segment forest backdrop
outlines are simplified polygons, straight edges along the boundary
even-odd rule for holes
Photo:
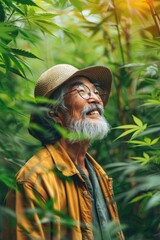
[[[34,0],[2,0],[0,4],[0,136],[0,226],[2,229],[3,217],[7,214],[11,214],[8,209],[4,208],[4,198],[8,188],[14,188],[15,179],[14,175],[23,164],[41,147],[38,141],[32,138],[27,131],[30,113],[35,107],[33,93],[35,83],[42,72],[55,64],[64,63],[72,64],[78,68],[82,68],[94,65],[103,65],[112,68],[114,78],[110,100],[106,110],[105,115],[111,126],[111,130],[107,138],[103,141],[94,143],[90,149],[91,153],[114,180],[114,190],[122,224],[126,238],[130,240],[146,240],[160,239],[160,69],[160,0],[76,0]]]

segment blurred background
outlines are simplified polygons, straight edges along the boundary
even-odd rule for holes
[[[33,90],[36,82],[43,71],[56,64],[63,63],[71,64],[78,68],[82,68],[94,65],[101,65],[108,66],[113,72],[113,81],[111,97],[105,113],[107,119],[111,126],[111,130],[107,138],[102,141],[93,143],[90,149],[90,153],[105,169],[114,182],[114,191],[119,210],[120,217],[126,239],[133,240],[160,240],[160,234],[160,59],[160,0],[154,0],[62,0],[2,0],[0,4],[0,205],[0,228],[2,228],[3,218],[8,211],[4,206],[4,199],[8,188],[14,188],[15,180],[14,176],[18,169],[42,146],[27,131],[30,113],[35,107],[35,101],[33,95]]]

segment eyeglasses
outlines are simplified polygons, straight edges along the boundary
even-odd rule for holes
[[[91,96],[91,91],[89,87],[84,84],[78,84],[80,85],[76,86],[76,88],[72,90],[65,93],[64,95],[68,94],[74,91],[77,91],[81,98],[82,97],[84,99],[88,100]],[[96,86],[95,84],[95,87],[93,91],[92,92],[96,95],[103,101],[104,96],[108,93],[105,93],[98,85]]]

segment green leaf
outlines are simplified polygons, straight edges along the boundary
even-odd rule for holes
[[[149,155],[145,152],[144,151],[143,155],[145,159],[149,160],[150,159]]]
[[[81,1],[77,0],[70,0],[70,1],[73,5],[74,6],[80,11],[84,10],[83,9],[82,6]]]
[[[121,67],[125,68],[123,67],[129,67],[127,68],[132,67],[141,67],[146,65],[143,63],[129,63],[131,64],[126,64]]]
[[[119,140],[118,139],[123,137],[135,131],[135,129],[132,129],[128,130],[124,132],[113,141]]]
[[[39,25],[40,23],[46,25],[44,26],[53,27],[56,29],[61,29],[61,27],[56,24],[55,24],[49,20],[41,19],[39,19],[35,21],[36,25],[38,21]]]
[[[0,22],[4,22],[5,18],[5,12],[1,1],[0,4]]]
[[[21,77],[26,78],[25,75],[24,75],[17,69],[13,67],[10,67],[8,71],[9,71]],[[3,64],[0,64],[0,68],[1,67],[5,69],[7,67]]]
[[[62,138],[71,139],[69,138],[75,139],[79,138],[77,139],[81,140],[85,139],[85,135],[83,134],[79,134],[75,132],[70,132],[67,130],[63,128],[57,124],[54,124],[54,128],[64,137]]]
[[[12,32],[17,31],[17,27],[13,26],[7,26],[6,23],[0,23],[0,34],[1,32],[0,37],[1,39],[10,40],[12,39]],[[0,44],[2,45],[2,41]]]
[[[152,145],[156,144],[159,140],[160,138],[155,138],[155,139],[151,141],[151,145]]]
[[[132,157],[132,159],[137,161],[141,163],[142,166],[147,164],[150,160],[150,156],[146,153],[144,151],[143,156],[144,157]]]
[[[149,134],[155,133],[160,131],[160,127],[151,127],[153,128],[148,128],[148,129],[140,133],[139,136],[144,136],[145,134],[145,136]]]
[[[136,136],[143,131],[143,129],[140,129],[136,130],[133,134],[131,138],[132,139]]]
[[[129,128],[134,129],[136,129],[134,130],[139,129],[137,125],[133,125],[132,124],[128,125],[125,125],[116,127],[115,129],[128,129]]]
[[[28,58],[36,58],[41,60],[43,59],[41,59],[32,53],[28,51],[20,49],[11,48],[12,52],[18,55],[27,57]]]
[[[138,147],[143,146],[151,146],[158,142],[159,138],[154,139],[153,141],[149,138],[145,137],[144,140],[145,141],[133,140],[126,141],[131,144],[136,144],[136,146],[140,146]]]
[[[160,191],[156,191],[149,200],[147,204],[147,208],[149,209],[158,206],[156,207],[160,206]]]
[[[132,140],[128,140],[130,141],[126,141],[131,144],[135,144],[137,148],[138,145],[139,147],[142,146],[150,146],[150,143],[144,142],[146,141]]]
[[[45,32],[51,35],[53,35],[52,31],[50,31],[47,27],[46,29],[45,24],[39,23],[37,20],[36,24],[41,30],[42,32],[46,31]]]
[[[151,143],[151,139],[147,137],[145,137],[144,140],[146,143],[150,145]]]
[[[26,5],[39,7],[36,3],[31,0],[15,0],[15,2],[19,3],[17,4],[22,4]]]
[[[5,103],[9,103],[13,100],[11,100],[10,96],[9,96],[6,94],[2,92],[2,94],[0,91],[0,100],[4,101]]]
[[[18,13],[23,16],[25,16],[25,14],[19,6],[15,3],[15,5],[12,1],[11,6],[11,7],[13,10],[14,11]]]
[[[40,40],[40,36],[37,36],[35,31],[35,33],[33,33],[28,31],[28,29],[19,29],[19,33],[20,33],[22,38],[34,44],[35,44]]]
[[[134,203],[139,201],[145,198],[148,198],[152,196],[152,192],[148,192],[148,193],[141,194],[141,195],[134,198],[130,201],[130,203]]]
[[[25,76],[25,72],[21,64],[21,63],[17,58],[17,57],[12,54],[9,55],[12,60],[17,68],[18,71],[24,76]]]
[[[15,184],[16,182],[14,174],[12,174],[6,173],[6,170],[4,169],[0,169],[0,181],[4,183],[4,184],[10,188],[17,190],[16,189]]]
[[[36,102],[40,104],[53,104],[51,105],[57,104],[57,100],[53,99],[49,99],[45,97],[36,97]]]
[[[153,105],[158,106],[160,105],[160,100],[153,99],[150,99],[146,100],[147,101],[143,104],[141,105],[143,106],[155,106]]]
[[[156,38],[151,40],[147,39],[144,39],[143,41],[144,45],[154,48],[158,49],[159,47],[160,49],[160,42],[158,38],[156,39]]]
[[[132,115],[134,121],[139,127],[143,127],[143,125],[142,121],[138,118],[136,116]]]
[[[18,69],[11,67],[10,70],[13,74],[14,73],[19,76],[26,79],[26,77],[27,76],[23,75],[23,73],[21,73]]]
[[[2,55],[6,69],[6,74],[8,74],[8,72],[9,72],[11,67],[11,63],[10,59],[7,54],[2,54]]]
[[[138,118],[133,115],[133,118],[134,122],[138,125],[132,125],[134,124],[119,126],[115,128],[118,129],[127,129],[127,128],[131,130],[128,130],[123,133],[117,138],[114,140],[116,140],[129,134],[133,132],[134,132],[131,138],[131,139],[138,135],[138,134],[142,132],[146,129],[147,125],[148,124],[145,124],[143,125],[142,121]]]
[[[138,135],[142,132],[147,128],[147,124],[145,124],[137,130],[135,132],[132,136],[131,138],[133,139],[134,137]]]

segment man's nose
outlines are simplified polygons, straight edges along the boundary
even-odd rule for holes
[[[96,93],[92,91],[91,90],[90,95],[88,101],[90,103],[97,103],[103,105],[103,102],[100,96]]]

